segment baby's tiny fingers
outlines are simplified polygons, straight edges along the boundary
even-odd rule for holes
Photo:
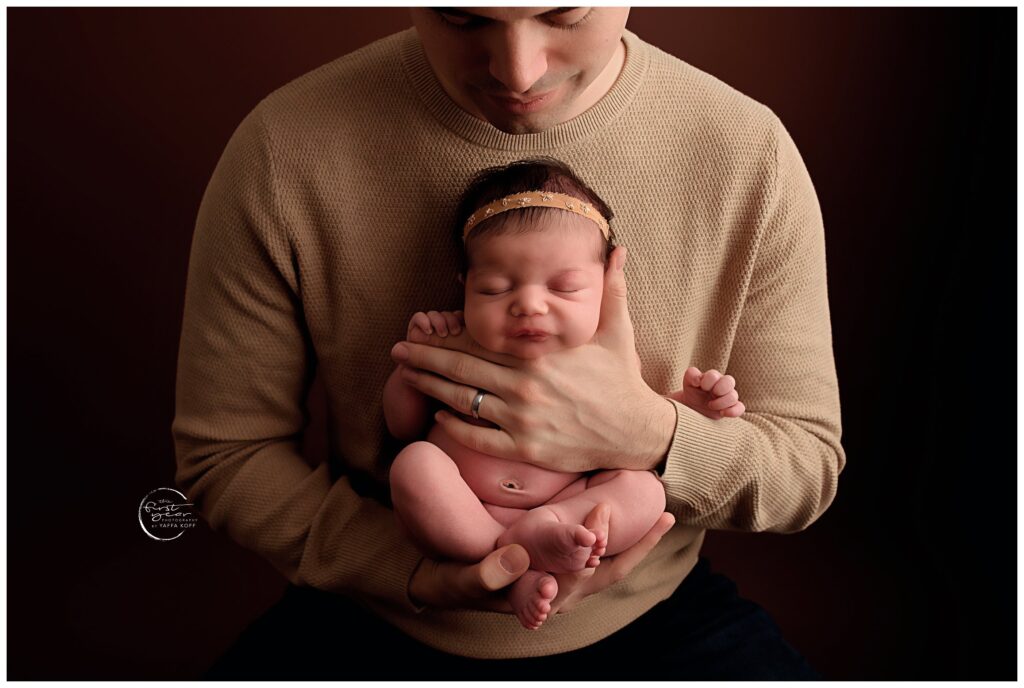
[[[691,366],[685,371],[683,376],[684,386],[695,387],[700,387],[702,374],[698,368]]]
[[[442,314],[446,322],[449,334],[456,335],[461,332],[462,326],[458,317],[454,312],[445,311]]]
[[[716,396],[723,396],[735,388],[735,380],[733,376],[729,375],[725,375],[717,382],[711,391]]]
[[[722,374],[716,370],[712,369],[705,372],[703,375],[700,386],[705,391],[710,392],[716,383],[722,378]]]
[[[432,328],[427,314],[423,312],[418,312],[410,319],[409,332],[410,332],[415,328],[417,328],[428,334],[432,334]]]
[[[721,411],[722,417],[726,417],[733,418],[738,417],[745,412],[745,406],[742,401],[737,403]]]
[[[443,315],[436,311],[429,311],[427,314],[434,329],[439,336],[443,337],[447,336],[448,332],[447,324]]]
[[[737,393],[734,389],[723,396],[715,398],[707,403],[707,407],[711,410],[723,410],[737,403],[739,398]]]

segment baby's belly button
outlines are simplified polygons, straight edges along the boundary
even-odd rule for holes
[[[523,488],[522,484],[518,481],[513,479],[500,479],[499,482],[499,486],[503,489],[511,491],[521,491]]]

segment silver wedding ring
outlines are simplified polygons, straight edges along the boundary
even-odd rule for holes
[[[474,419],[479,419],[479,412],[480,406],[483,400],[486,393],[482,391],[478,390],[477,393],[473,399],[470,407],[471,413]]]

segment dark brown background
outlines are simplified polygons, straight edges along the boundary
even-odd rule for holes
[[[829,678],[1015,678],[1016,537],[1015,394],[1015,9],[634,9],[629,26],[634,32],[773,108],[794,136],[818,189],[826,225],[833,326],[849,462],[834,507],[807,532],[790,536],[710,533],[705,554],[775,616],[789,639]],[[194,678],[282,592],[284,581],[268,564],[203,526],[170,544],[145,538],[135,519],[139,499],[155,487],[173,484],[173,383],[191,231],[206,182],[234,127],[263,96],[292,78],[409,23],[405,9],[27,9],[8,9],[8,335],[8,660],[11,679]]]

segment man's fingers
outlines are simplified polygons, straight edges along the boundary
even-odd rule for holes
[[[495,388],[500,369],[488,361],[480,360],[457,351],[449,351],[429,345],[410,342],[399,342],[392,347],[391,355],[395,361],[413,369],[423,370],[434,373],[454,382],[464,383],[465,385],[487,389]]]
[[[497,388],[496,381],[508,379],[506,368],[519,363],[518,359],[499,354],[492,354],[481,349],[469,338],[464,328],[460,334],[446,337],[432,335],[426,345],[407,341],[397,343],[392,347],[391,354],[393,360],[398,363],[403,363],[411,367],[430,371],[455,381],[487,389]],[[485,355],[477,355],[478,350]]]
[[[427,372],[414,369],[405,364],[401,372],[403,381],[427,395],[437,399],[448,406],[463,413],[470,414],[472,400],[476,393],[476,389],[455,383]]]
[[[484,396],[477,409],[479,418],[493,422],[500,427],[505,427],[509,414],[508,405],[497,395],[478,388],[455,383],[431,373],[415,369],[404,364],[400,374],[403,381],[423,393],[441,402],[452,409],[468,416],[472,415],[472,404],[479,391],[484,391]]]
[[[592,551],[592,555],[596,558],[604,555],[606,550],[609,534],[609,528],[611,513],[611,504],[602,502],[593,508],[584,520],[583,525],[597,536],[597,540]]]
[[[615,556],[603,560],[597,568],[588,568],[574,574],[555,574],[559,587],[558,593],[552,604],[552,614],[562,611],[569,611],[581,600],[590,594],[601,591],[626,577],[633,569],[656,545],[675,523],[675,517],[665,511],[644,537],[630,548]]]
[[[465,447],[493,456],[512,459],[517,456],[516,447],[512,438],[509,434],[499,429],[473,425],[445,411],[440,411],[435,414],[435,419],[452,438]],[[492,397],[485,397],[484,405]]]
[[[457,571],[458,587],[464,597],[475,602],[477,607],[484,607],[494,611],[511,612],[512,608],[505,594],[499,592],[516,581],[529,567],[529,555],[521,545],[512,544],[492,552],[480,562],[471,566],[463,566]]]
[[[602,502],[594,507],[584,520],[584,526],[588,529],[592,531],[596,529],[607,528],[610,519],[611,507],[608,503]]]
[[[447,609],[461,609],[472,608],[511,613],[512,608],[503,589],[512,583],[528,569],[530,558],[522,546],[513,544],[492,552],[480,562],[473,564],[447,561],[439,562],[429,559],[423,559],[415,574],[415,591],[410,585],[410,594],[417,603],[431,607]]]
[[[609,560],[604,560],[597,570],[599,575],[608,576],[607,581],[602,581],[607,585],[620,580],[629,574],[637,564],[645,558],[658,543],[663,536],[671,529],[675,522],[675,518],[670,512],[664,512],[648,533],[635,544]]]
[[[549,616],[564,611],[569,611],[578,601],[586,596],[586,587],[590,581],[594,579],[596,573],[601,567],[593,568],[586,568],[578,572],[562,574],[553,574],[558,584],[558,591],[551,605]]]
[[[495,353],[485,349],[475,342],[463,326],[461,333],[455,336],[442,337],[438,336],[432,337],[428,344],[432,347],[452,352],[462,352],[505,367],[513,367],[520,363],[520,359],[507,355]]]
[[[627,289],[623,267],[626,259],[627,249],[623,246],[618,246],[611,254],[605,276],[599,324],[595,338],[605,346],[635,348],[633,327],[629,316],[627,304]]]
[[[521,576],[529,567],[530,560],[527,551],[519,544],[510,544],[492,552],[480,562],[466,570],[467,583],[471,590],[475,589],[481,593],[487,593],[499,590],[511,584]]]

